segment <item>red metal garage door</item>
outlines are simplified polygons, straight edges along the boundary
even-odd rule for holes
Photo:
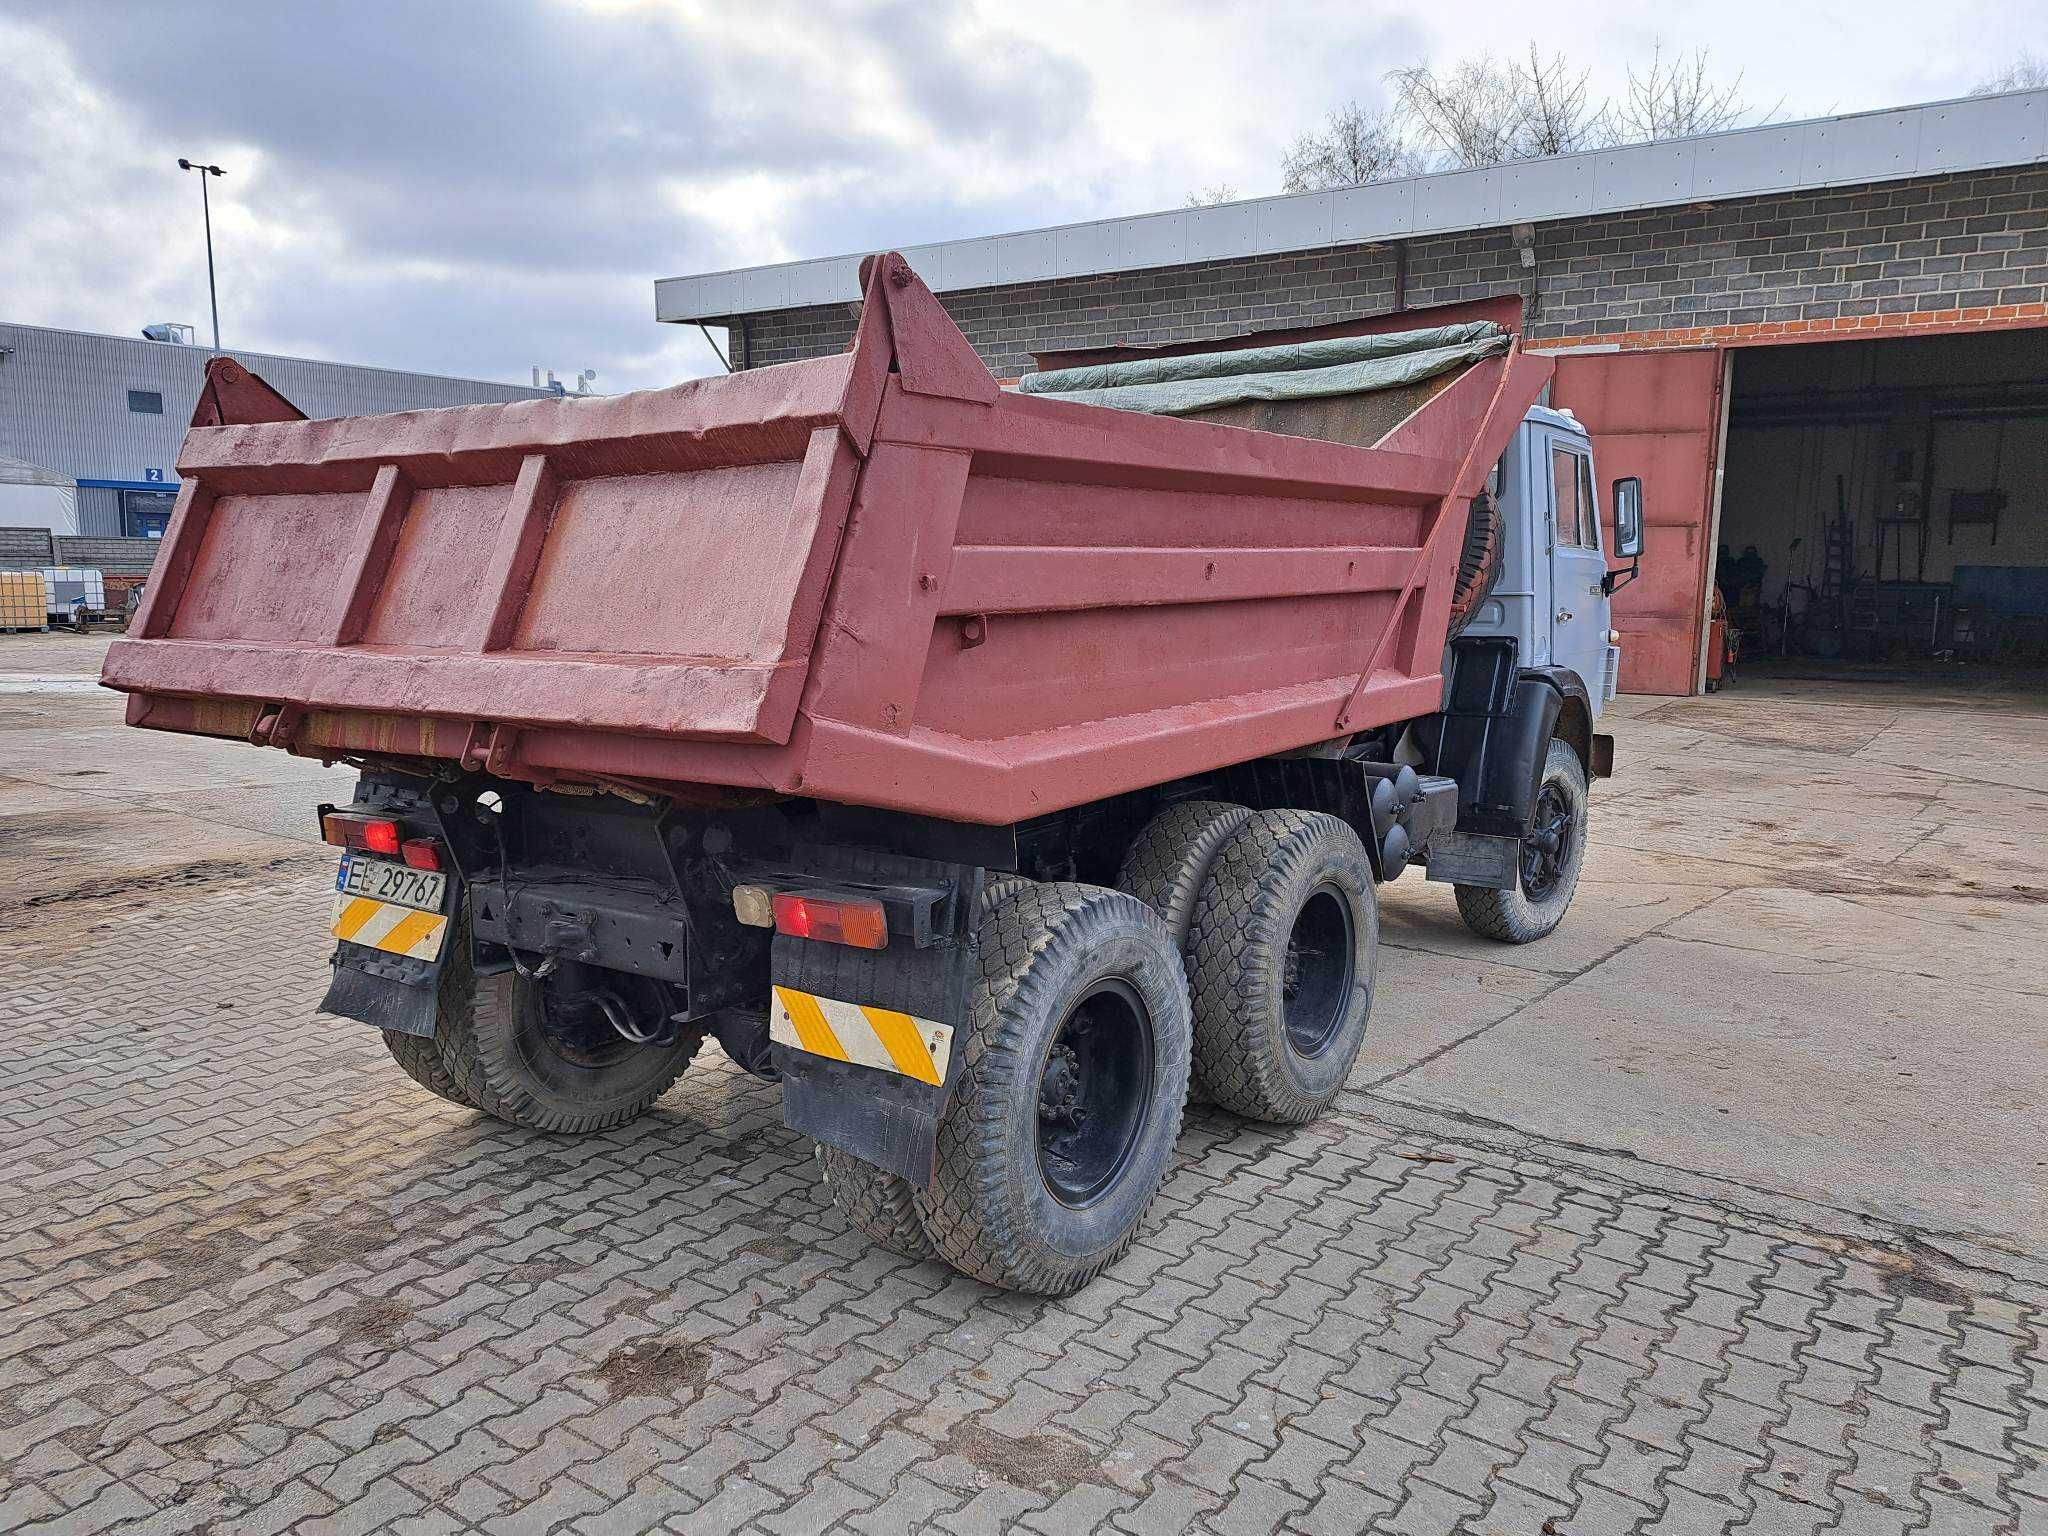
[[[1614,596],[1614,624],[1624,638],[1619,688],[1629,693],[1686,694],[1694,692],[1711,558],[1710,538],[1712,474],[1719,426],[1722,353],[1708,349],[1566,356],[1558,359],[1552,399],[1589,427],[1603,481],[1636,474],[1643,482],[1646,530],[1641,577]]]

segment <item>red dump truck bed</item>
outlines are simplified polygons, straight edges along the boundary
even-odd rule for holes
[[[857,338],[845,354],[611,398],[542,400],[335,420],[262,420],[193,429],[178,464],[185,481],[145,603],[106,659],[104,683],[127,692],[132,724],[254,741],[329,758],[432,757],[539,783],[578,781],[664,792],[770,791],[1001,824],[1434,710],[1464,510],[1550,372],[1515,350],[1476,363],[1371,449],[1003,392],[922,282],[893,254],[869,261]]]

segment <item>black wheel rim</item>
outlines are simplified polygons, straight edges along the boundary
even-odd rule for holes
[[[1327,884],[1317,887],[1300,909],[1289,935],[1283,975],[1283,1009],[1289,1046],[1304,1059],[1322,1055],[1336,1039],[1347,1010],[1354,983],[1356,940],[1350,903],[1336,886]]]
[[[1114,978],[1098,984],[1075,1004],[1060,1025],[1043,1065],[1039,1085],[1038,1153],[1041,1173],[1048,1190],[1064,1205],[1081,1209],[1102,1200],[1117,1185],[1133,1159],[1151,1108],[1155,1042],[1150,1014],[1134,987]]]
[[[1522,841],[1521,874],[1523,892],[1533,901],[1543,901],[1556,891],[1571,860],[1575,825],[1569,801],[1556,784],[1546,783],[1539,794],[1529,835]]]

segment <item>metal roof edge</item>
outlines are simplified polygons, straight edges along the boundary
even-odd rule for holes
[[[1605,214],[2048,162],[2048,87],[1734,129],[1703,135],[1342,188],[1264,197],[1200,208],[1156,212],[903,248],[903,254],[934,291],[952,291],[1371,243]],[[656,280],[656,320],[689,323],[857,300],[860,253]]]

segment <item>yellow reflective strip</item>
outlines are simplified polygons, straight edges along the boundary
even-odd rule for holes
[[[445,916],[435,918],[434,926],[408,949],[408,953],[414,958],[430,960],[438,956],[445,932],[446,920]]]
[[[424,912],[411,912],[392,926],[376,943],[376,947],[387,952],[405,954],[441,921],[440,914]]]
[[[917,1022],[905,1013],[861,1004],[860,1011],[901,1073],[932,1085],[940,1082],[935,1066],[921,1038]]]
[[[351,941],[356,935],[381,909],[381,904],[371,899],[359,897],[351,900],[336,919],[332,930],[335,937]]]
[[[817,999],[810,994],[776,985],[774,990],[796,1029],[803,1050],[841,1061],[849,1060],[847,1053],[826,1019]]]

